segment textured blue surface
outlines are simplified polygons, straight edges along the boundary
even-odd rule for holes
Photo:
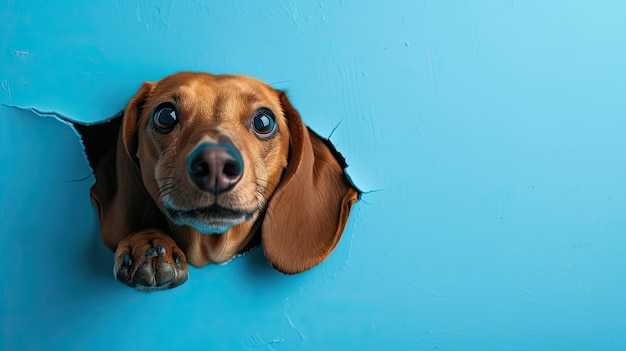
[[[137,4],[121,1],[38,1],[0,3],[0,104],[0,169],[0,280],[2,284],[0,350],[228,349],[263,350],[435,349],[442,350],[626,350],[626,68],[626,5],[620,1],[371,1],[156,1]],[[360,188],[371,190],[356,207],[339,247],[322,266],[299,276],[283,276],[271,270],[258,250],[225,266],[191,269],[189,282],[171,291],[147,295],[138,293],[112,280],[112,255],[100,244],[88,190],[93,182],[73,129],[53,118],[17,108],[31,107],[84,122],[104,120],[121,110],[143,80],[155,80],[180,70],[249,74],[288,91],[308,126],[326,136],[339,124],[332,138],[349,162],[349,173]]]

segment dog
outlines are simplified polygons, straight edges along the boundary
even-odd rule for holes
[[[224,263],[260,244],[267,259],[273,268],[285,274],[296,274],[309,270],[324,261],[337,245],[347,222],[351,208],[362,195],[345,173],[346,162],[331,143],[306,127],[284,91],[279,91],[254,78],[238,75],[213,75],[206,73],[181,72],[153,83],[145,82],[119,117],[109,122],[91,126],[75,126],[82,136],[86,155],[96,177],[90,195],[98,214],[101,240],[114,254],[114,274],[117,280],[140,291],[147,292],[174,288],[188,280],[188,266],[201,267],[211,263]]]

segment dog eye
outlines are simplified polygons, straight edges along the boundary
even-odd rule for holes
[[[167,133],[171,131],[178,122],[176,111],[173,105],[169,103],[165,103],[160,105],[155,108],[153,113],[151,122],[153,129],[159,132],[163,133]]]
[[[273,114],[270,110],[266,109],[260,109],[256,114],[254,118],[253,123],[254,131],[261,137],[268,137],[272,135],[276,131],[276,127],[275,118]]]

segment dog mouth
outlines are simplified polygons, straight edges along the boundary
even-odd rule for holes
[[[176,225],[183,226],[190,226],[203,233],[208,234],[220,234],[225,232],[233,226],[250,220],[257,211],[245,211],[226,208],[215,204],[210,206],[191,209],[184,209],[166,208],[169,215]]]

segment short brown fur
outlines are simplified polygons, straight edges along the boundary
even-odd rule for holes
[[[317,265],[326,259],[338,243],[348,218],[351,207],[361,195],[345,175],[342,162],[321,138],[307,129],[285,94],[249,77],[185,72],[167,77],[155,83],[145,83],[129,103],[124,113],[117,141],[109,153],[95,163],[96,182],[91,191],[92,200],[98,210],[102,242],[115,253],[115,276],[126,284],[143,291],[172,288],[183,283],[188,277],[187,263],[199,267],[212,263],[227,262],[251,246],[256,236],[260,235],[266,257],[274,268],[286,274],[300,273]],[[230,190],[218,195],[200,191],[190,180],[186,170],[187,158],[200,143],[218,143],[226,139],[240,152],[244,167],[241,180]],[[213,205],[248,213],[249,217],[220,234],[205,234],[193,226],[181,225],[168,214],[168,208],[195,209]],[[153,109],[165,101],[175,106],[180,121],[170,133],[158,133],[150,125]],[[275,117],[277,132],[271,138],[261,139],[252,132],[250,118],[260,107],[272,110]]]

